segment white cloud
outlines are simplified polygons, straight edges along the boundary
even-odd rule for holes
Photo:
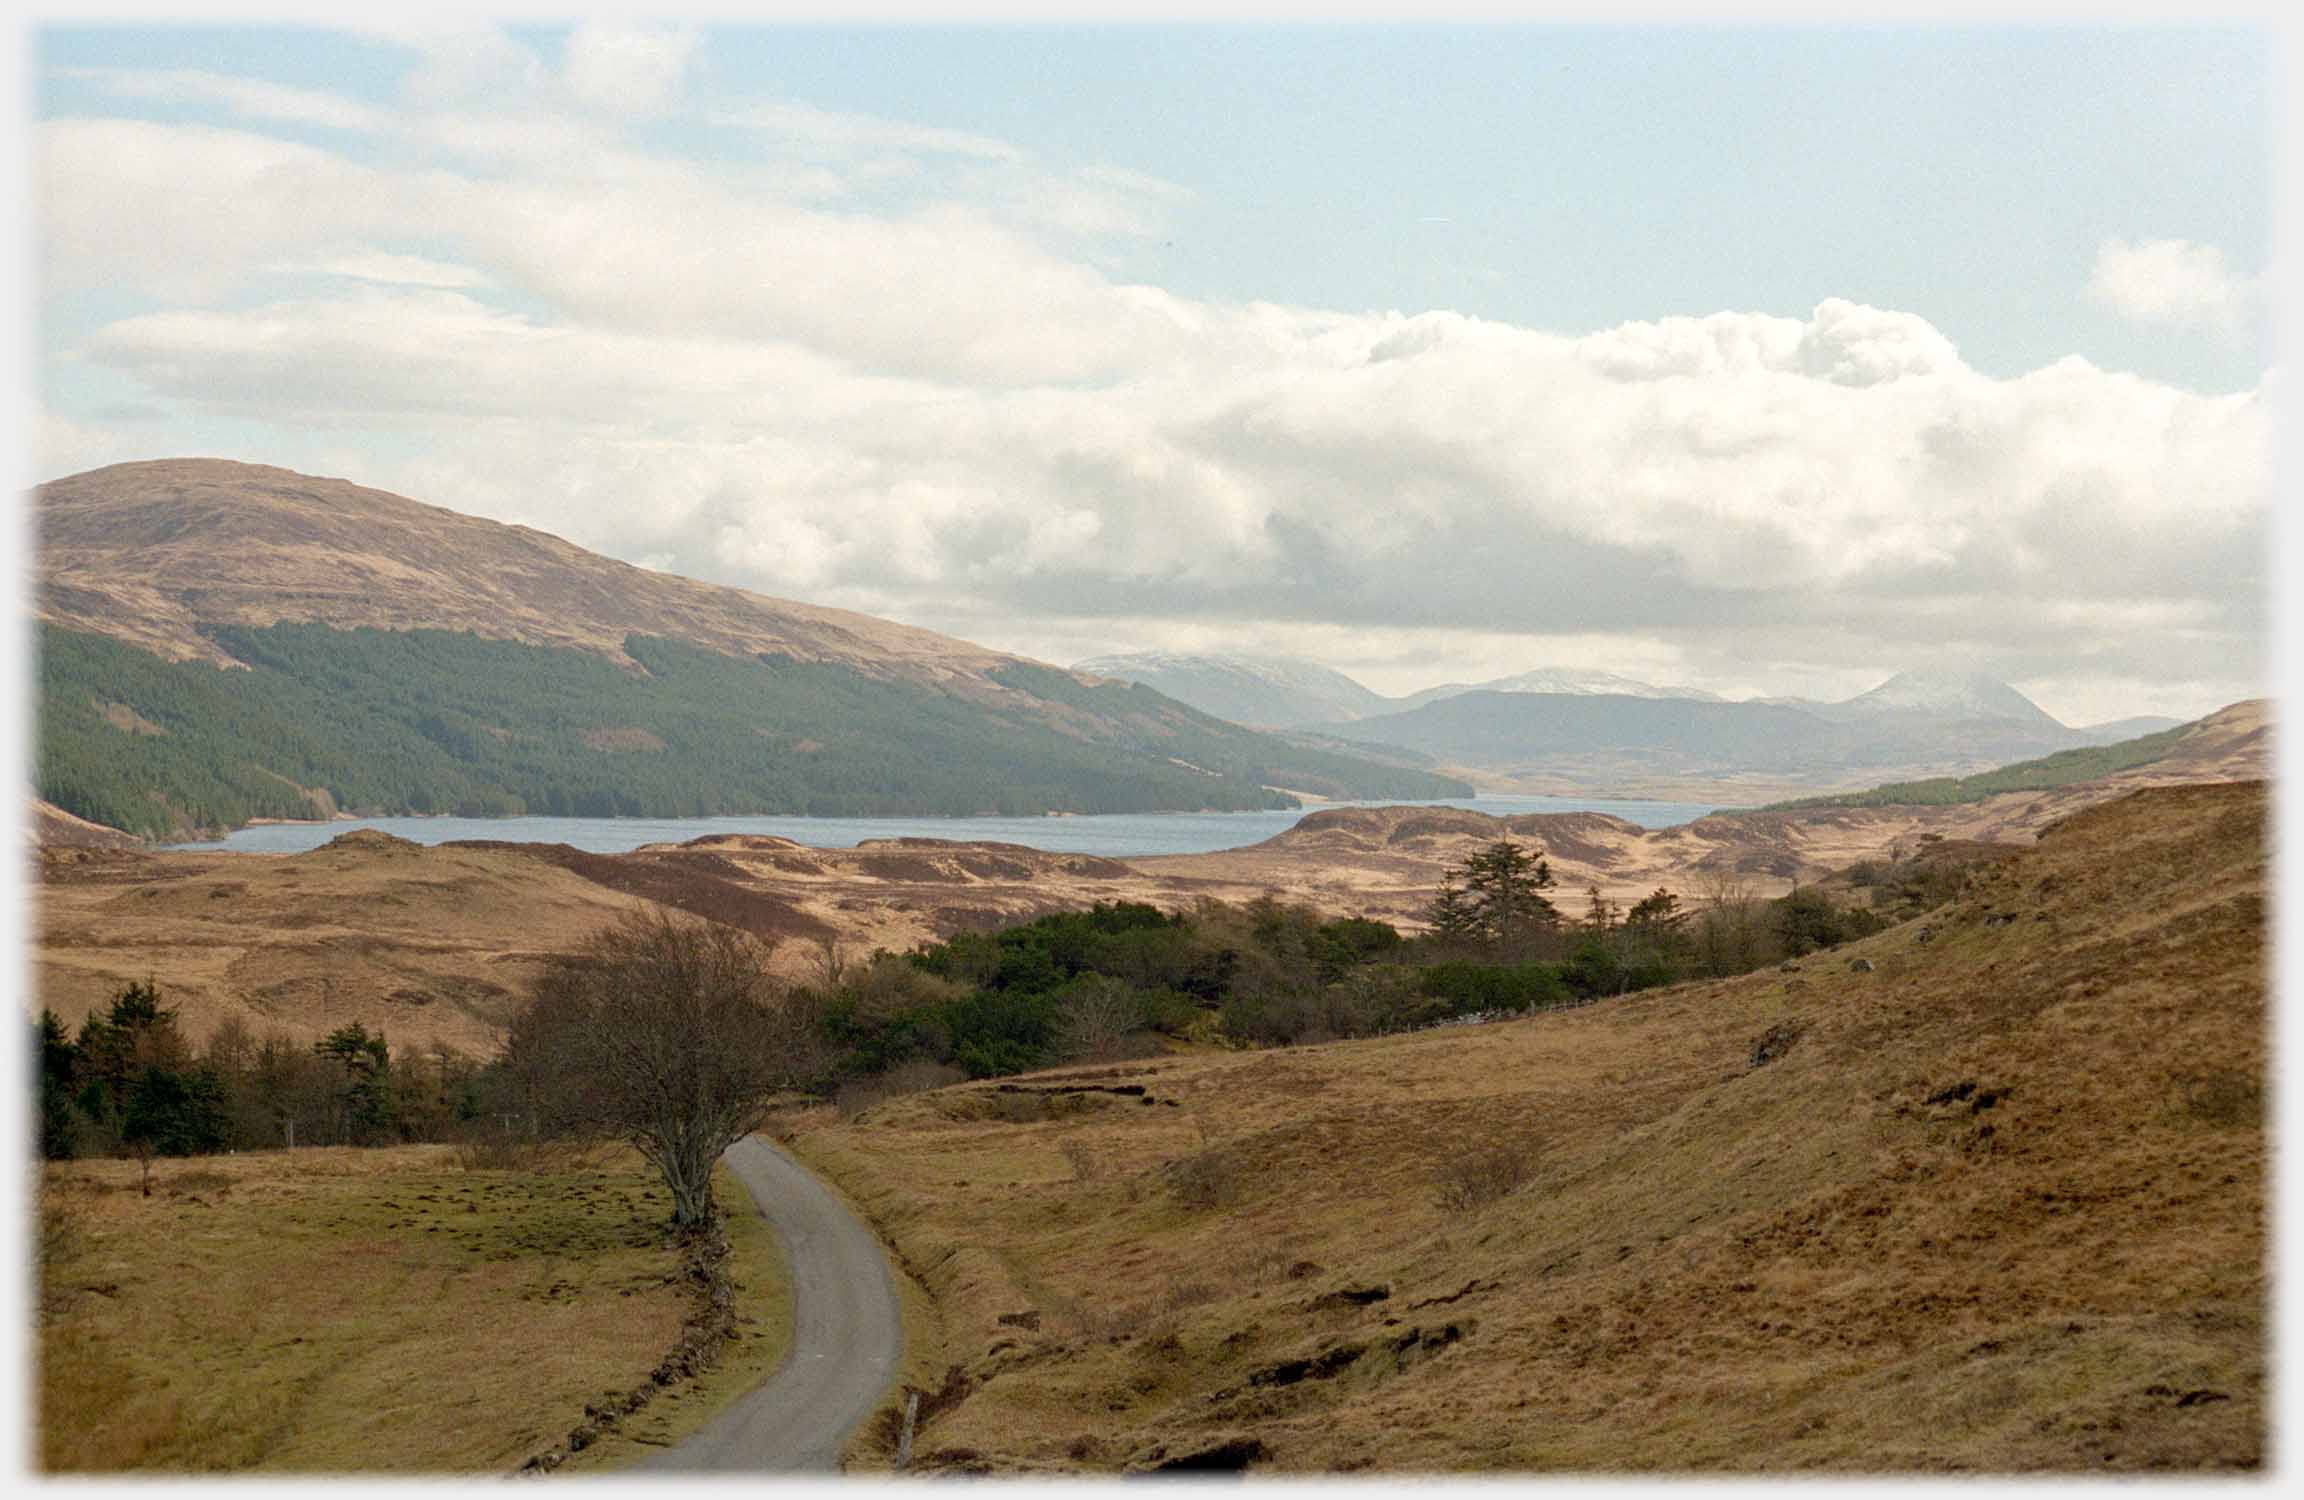
[[[516,106],[540,94],[550,81],[550,71],[533,50],[494,24],[419,9],[385,17],[340,19],[343,28],[416,51],[419,63],[402,79],[402,95],[417,107],[452,107],[484,101],[497,106]]]
[[[59,75],[91,81],[122,97],[181,103],[218,104],[245,118],[318,126],[341,131],[371,133],[386,127],[388,112],[342,96],[240,76],[223,75],[197,70],[147,70],[100,68],[60,68]]]
[[[888,152],[962,157],[997,162],[1021,162],[1023,153],[1009,142],[957,130],[912,124],[859,113],[832,111],[789,100],[760,102],[714,115],[716,122],[757,132],[765,137],[811,148],[857,153]]]
[[[675,96],[699,37],[692,27],[588,21],[574,29],[566,42],[562,70],[565,86],[582,105],[629,117],[662,111]]]
[[[314,260],[274,262],[265,269],[285,274],[318,274],[386,284],[456,289],[488,286],[488,277],[471,267],[447,263],[416,256],[365,248]]]
[[[157,301],[86,338],[78,355],[172,406],[279,433],[278,463],[372,451],[351,477],[704,576],[890,615],[1064,658],[1205,634],[1276,641],[1342,665],[1461,678],[1529,667],[1572,646],[1608,669],[1746,688],[1755,658],[1802,682],[1837,682],[1952,650],[1992,655],[2009,675],[2073,686],[2251,673],[2261,646],[2267,414],[2256,396],[2206,397],[2070,360],[2012,379],[1979,374],[1920,316],[1831,298],[1803,315],[1722,311],[1566,336],[1441,311],[1409,316],[1200,301],[1100,275],[1065,237],[1130,232],[1178,194],[1125,173],[1047,169],[995,141],[823,111],[775,116],[800,153],[768,164],[707,164],[639,151],[607,120],[554,110],[542,89],[497,110],[463,100],[405,113],[382,165],[243,132],[120,121],[56,121],[41,141],[48,283],[109,286]],[[838,194],[866,158],[927,161],[923,193],[868,211]],[[343,283],[264,303],[262,275],[288,267]],[[98,435],[71,429],[70,451],[102,451]]]
[[[218,295],[265,263],[321,250],[384,228],[401,208],[408,179],[362,167],[335,153],[247,131],[124,120],[61,119],[38,128],[35,176],[45,286],[49,291],[93,287],[197,302]]]
[[[2090,295],[2122,316],[2138,322],[2179,328],[2234,334],[2254,315],[2257,295],[2256,279],[2233,271],[2219,248],[2178,239],[2132,242],[2109,238],[2099,248],[2089,288]]]

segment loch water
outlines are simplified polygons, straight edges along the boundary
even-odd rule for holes
[[[1220,813],[1162,813],[1011,817],[881,817],[735,816],[691,819],[515,817],[511,818],[382,817],[315,823],[271,823],[242,828],[219,840],[182,844],[172,848],[282,854],[308,851],[354,829],[372,828],[426,845],[462,840],[562,843],[593,853],[624,852],[647,844],[676,843],[713,834],[771,834],[818,847],[848,848],[873,839],[909,837],[1008,842],[1045,850],[1121,857],[1208,852],[1254,844],[1286,830],[1310,812],[1324,807],[1417,805],[1467,808],[1499,816],[1584,811],[1609,813],[1646,827],[1678,826],[1714,810],[1710,805],[1662,801],[1536,796],[1482,795],[1417,804],[1383,801],[1309,804],[1301,809]]]

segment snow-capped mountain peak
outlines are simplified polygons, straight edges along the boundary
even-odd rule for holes
[[[1720,701],[1718,694],[1692,687],[1652,684],[1598,670],[1551,667],[1537,669],[1481,684],[1482,690],[1506,692],[1604,695]]]
[[[1919,669],[1899,672],[1875,688],[1843,703],[1842,707],[1870,712],[1919,713],[1943,718],[2005,719],[2054,725],[2058,722],[2018,691],[1986,673],[1953,669]]]

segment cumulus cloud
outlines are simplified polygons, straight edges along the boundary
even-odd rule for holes
[[[997,142],[862,117],[763,105],[755,120],[838,181],[811,185],[782,165],[650,155],[601,117],[557,112],[534,96],[510,112],[413,105],[395,127],[405,151],[379,164],[247,132],[104,119],[54,122],[42,139],[47,274],[153,299],[81,340],[72,354],[157,401],[281,435],[275,455],[720,581],[877,612],[1060,660],[1139,645],[1256,641],[1384,675],[1469,679],[1556,660],[1737,690],[1855,691],[1908,660],[1966,651],[2087,704],[2119,684],[2249,678],[2262,634],[2267,417],[2258,395],[2204,396],[2071,360],[2009,379],[1981,374],[1922,316],[1833,298],[1811,309],[1666,318],[1574,336],[1438,311],[1409,316],[1200,300],[1112,280],[1072,247],[1072,236],[1125,235],[1183,191],[1124,171],[1049,167]],[[833,207],[865,159],[937,160],[931,195]],[[1045,183],[1119,196],[1130,212],[1025,211],[1019,197]],[[329,284],[266,285],[282,268],[328,273]]]
[[[2232,270],[2220,248],[2175,238],[2135,242],[2109,238],[2099,247],[2089,288],[2090,295],[2122,316],[2138,322],[2176,328],[2234,334],[2254,315],[2257,291],[2255,279]]]

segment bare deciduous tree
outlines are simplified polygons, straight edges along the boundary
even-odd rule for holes
[[[1746,972],[1762,960],[1764,912],[1762,899],[1752,878],[1728,865],[1699,867],[1695,874],[1695,889],[1704,903],[1698,917],[1695,937],[1700,959],[1710,973],[1718,975]]]
[[[1098,974],[1086,974],[1061,991],[1065,1009],[1058,1025],[1060,1051],[1066,1061],[1117,1060],[1123,1053],[1128,1039],[1145,1028],[1145,1004],[1143,994],[1122,981]]]
[[[635,914],[600,932],[545,972],[530,1003],[512,1020],[506,1058],[528,1092],[538,1123],[548,1130],[626,1140],[661,1172],[672,1197],[675,1228],[699,1227],[712,1216],[710,1174],[726,1148],[761,1125],[772,1096],[808,1079],[822,1057],[815,1013],[765,971],[770,946],[738,929],[657,911]]]

